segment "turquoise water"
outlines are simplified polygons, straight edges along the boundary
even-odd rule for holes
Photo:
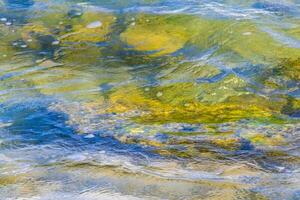
[[[181,1],[151,0],[102,1],[98,0],[0,0],[0,200],[35,200],[70,199],[74,200],[137,199],[256,199],[293,200],[300,199],[300,88],[300,0],[262,1],[249,0],[245,1],[229,0],[218,1],[192,0]]]

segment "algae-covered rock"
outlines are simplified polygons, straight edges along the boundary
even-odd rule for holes
[[[242,136],[245,138],[252,142],[252,143],[256,145],[271,146],[281,146],[286,145],[286,142],[284,136],[276,134],[277,135],[271,135],[269,136],[262,133],[249,133],[247,134]]]
[[[238,23],[232,23],[232,25],[228,27],[227,31],[219,34],[225,34],[226,41],[223,45],[223,50],[230,50],[238,53],[238,54],[254,63],[270,63],[275,62],[283,58],[295,58],[299,56],[300,49],[296,48],[289,47],[276,40],[270,35],[259,28],[258,25],[252,23],[248,21],[242,21]]]
[[[55,65],[51,67],[44,67],[45,62],[44,63],[39,64],[39,70],[37,70],[33,73],[28,74],[22,77],[24,79],[31,82],[37,90],[38,89],[42,94],[49,95],[55,95],[64,97],[67,99],[78,99],[76,100],[84,99],[88,99],[90,98],[95,99],[101,95],[97,92],[101,79],[99,79],[91,73],[86,73],[67,66],[62,66],[61,64]]]
[[[199,89],[200,93],[199,96],[198,96],[201,102],[221,102],[227,99],[228,97],[233,96],[238,96],[243,94],[247,94],[250,93],[246,91],[245,88],[248,84],[242,79],[234,75],[229,75],[222,80],[214,83],[206,83],[200,84]]]
[[[239,150],[237,149],[241,148],[241,140],[238,138],[216,138],[211,141],[212,144],[225,149],[230,150]]]
[[[282,108],[281,112],[284,114],[288,115],[289,116],[299,118],[300,116],[300,99],[295,98],[291,97],[288,97],[286,101],[286,103]]]
[[[72,19],[70,24],[71,26],[72,32],[68,33],[64,35],[59,38],[64,42],[100,42],[105,41],[107,36],[111,31],[111,27],[115,21],[117,19],[113,15],[109,13],[91,12],[84,12],[80,17]]]
[[[216,46],[219,48],[218,53],[221,53],[230,51],[238,54],[242,57],[255,63],[273,62],[282,58],[295,58],[300,53],[300,49],[289,47],[277,41],[251,21],[245,20],[240,20],[239,23],[230,19],[225,20],[215,19],[207,19],[202,17],[182,14],[155,15],[138,14],[130,24],[126,30],[121,35],[121,39],[136,50],[150,52],[154,56],[159,56],[172,53],[182,48],[187,44],[195,45],[202,49]]]
[[[18,27],[11,27],[0,24],[0,65],[6,63],[12,62],[15,55],[18,52],[25,50],[25,46],[22,46],[22,44],[18,43],[17,39],[18,40],[20,36]]]
[[[10,44],[0,44],[1,45],[0,48],[0,65],[4,63],[5,63],[9,62],[11,58],[15,55],[16,51],[15,52],[13,48],[8,45]]]
[[[172,53],[182,48],[189,39],[188,33],[185,29],[184,24],[180,24],[181,16],[164,16],[144,15],[140,15],[136,16],[136,20],[132,21],[126,31],[121,34],[121,39],[136,50],[141,51],[149,52],[149,53],[153,52],[153,55],[158,56]]]
[[[92,45],[82,44],[76,44],[72,45],[63,46],[62,49],[61,53],[57,55],[58,60],[59,60],[65,64],[71,66],[81,66],[79,67],[86,66],[92,66],[96,64],[97,63],[101,63],[101,60],[103,60],[101,52],[101,49],[96,46]]]
[[[300,58],[296,59],[286,59],[282,61],[282,62],[278,64],[278,66],[274,68],[273,72],[277,75],[285,76],[289,78],[291,80],[299,81],[300,79]]]
[[[161,67],[160,71],[157,76],[158,78],[164,82],[172,82],[176,81],[181,82],[185,82],[201,80],[208,80],[221,73],[221,70],[214,66],[205,64],[189,62],[177,64],[176,61],[175,62],[171,62],[166,66]]]
[[[38,49],[42,51],[49,50],[54,50],[61,46],[67,47],[73,43],[84,43],[88,42],[93,43],[101,42],[106,40],[106,36],[111,32],[111,27],[116,19],[111,13],[100,12],[96,11],[86,10],[79,11],[69,10],[63,10],[59,12],[45,13],[40,13],[34,17],[30,19],[28,23],[24,25],[21,32],[22,38],[30,48],[34,49]],[[77,11],[79,14],[76,15]]]
[[[242,119],[272,118],[281,112],[273,110],[265,104],[260,104],[259,100],[248,103],[244,100],[248,98],[247,97],[230,101],[210,103],[202,103],[195,97],[194,92],[195,91],[192,85],[185,85],[189,90],[182,87],[182,84],[174,85],[171,87],[160,87],[158,91],[157,88],[148,91],[144,91],[137,88],[119,88],[119,90],[112,92],[109,98],[110,107],[109,111],[119,113],[134,111],[136,110],[141,112],[142,116],[133,119],[136,121],[143,123],[162,123],[173,122],[196,123],[215,123],[235,121]],[[266,98],[264,102],[269,102]]]
[[[265,87],[272,91],[278,90],[283,91],[295,91],[299,89],[298,83],[300,79],[300,59],[298,58],[296,59],[282,59],[278,61],[278,63],[272,66],[267,67],[261,70],[262,72],[261,74],[256,77],[257,83],[258,82],[262,83]]]

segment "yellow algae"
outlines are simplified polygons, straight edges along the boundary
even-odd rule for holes
[[[86,10],[81,12],[83,13],[76,17],[69,17],[66,9],[61,12],[54,12],[50,14],[48,13],[45,14],[41,13],[34,18],[30,19],[29,23],[24,25],[21,31],[21,37],[27,44],[30,48],[34,49],[53,48],[61,46],[73,48],[69,43],[90,42],[94,43],[97,42],[101,42],[105,40],[107,36],[111,31],[111,27],[115,20],[115,18],[112,14],[108,13],[91,11]],[[74,60],[81,60],[79,57]],[[92,54],[88,57],[92,58]],[[78,49],[78,47],[74,49]],[[73,53],[75,54],[75,50]],[[72,57],[69,59],[73,59]],[[79,54],[75,55],[78,56]]]
[[[82,99],[91,98],[98,98],[94,96],[101,96],[96,92],[89,92],[89,90],[97,90],[100,80],[92,74],[82,72],[71,67],[63,66],[59,63],[55,63],[49,61],[40,63],[32,72],[22,75],[18,78],[21,78],[32,84],[38,90],[43,94],[48,95],[64,95],[65,97],[69,97],[77,99],[84,98]]]
[[[21,33],[23,38],[28,40],[32,38],[31,35],[38,34],[50,34],[50,32],[49,27],[47,27],[41,22],[38,22],[34,23],[29,23],[24,25],[22,29],[22,33]]]
[[[232,150],[238,149],[240,146],[240,139],[238,138],[216,138],[218,139],[214,139],[210,142],[213,142],[211,143],[225,149]]]
[[[63,9],[64,10],[48,13],[49,12],[37,13],[35,17],[30,18],[28,23],[23,26],[22,33],[21,33],[24,38],[31,38],[31,35],[51,35],[49,34],[55,35],[59,35],[64,34],[67,30],[66,26],[70,25],[70,20],[67,16],[67,10]]]
[[[254,63],[262,62],[266,60],[270,62],[271,61],[275,61],[282,58],[293,58],[298,57],[299,53],[300,53],[300,49],[287,47],[276,41],[268,34],[259,29],[256,25],[248,21],[241,21],[238,23],[234,23],[228,27],[226,36],[227,35],[228,37],[225,44],[224,42],[223,46],[224,50],[228,49],[238,53],[241,56],[250,60]]]
[[[234,75],[230,75],[228,76],[222,80],[214,83],[206,83],[200,84],[199,89],[200,92],[199,97],[200,101],[205,102],[221,102],[225,100],[229,97],[232,96],[236,96],[249,93],[245,90],[246,85],[247,87],[247,83],[242,79]]]
[[[75,45],[71,45],[63,46],[62,50],[62,55],[58,55],[58,60],[65,64],[72,66],[90,66],[94,65],[101,60],[101,53],[100,48],[99,48],[95,46],[83,44],[77,44]]]
[[[129,25],[126,31],[121,34],[121,39],[129,45],[134,47],[135,50],[149,52],[153,56],[161,56],[175,52],[185,46],[186,43],[194,44],[203,49],[213,46],[215,41],[211,36],[218,30],[223,30],[228,24],[222,20],[214,20],[202,18],[198,16],[179,14],[154,15],[148,14],[138,14],[135,21],[129,21]]]
[[[114,23],[116,19],[113,15],[108,13],[90,12],[84,12],[81,17],[75,18],[71,20],[72,28],[72,32],[66,34],[61,36],[60,39],[64,42],[100,42],[105,41],[107,36],[111,31],[111,27],[113,23]]]
[[[0,188],[2,185],[2,187],[4,186],[17,184],[28,179],[28,175],[26,174],[17,174],[15,175],[4,175],[0,176]]]
[[[216,67],[215,66],[203,63],[195,62],[185,62],[181,63],[182,60],[178,59],[168,58],[167,60],[167,64],[162,66],[159,70],[159,72],[157,76],[162,82],[162,84],[166,82],[176,82],[174,81],[183,82],[191,82],[196,81],[201,79],[203,80],[207,80],[221,73],[221,70]]]
[[[167,95],[171,97],[171,91],[175,93],[177,92],[173,87],[170,91],[170,96],[167,91],[161,90],[163,94],[160,98],[156,96],[151,98],[142,91],[136,88],[132,87],[130,88],[121,88],[111,93],[108,100],[110,106],[108,111],[120,113],[134,111],[138,111],[142,112],[140,117],[133,118],[135,121],[145,123],[158,123],[175,122],[198,123],[211,123],[235,121],[242,119],[271,118],[275,112],[264,105],[256,104],[249,104],[245,101],[222,102],[210,104],[205,104],[195,100],[191,100],[188,104],[183,104],[176,101],[172,101],[172,97],[168,102],[168,98],[161,100],[159,99]],[[186,95],[188,99],[191,96]]]
[[[148,111],[154,107],[155,107],[159,108],[161,104],[157,101],[149,99],[143,95],[143,92],[133,86],[127,86],[126,88],[122,87],[117,90],[110,95],[109,100],[110,106],[109,110],[113,112],[119,112],[119,113],[137,110]]]
[[[40,36],[47,35],[51,35],[50,30],[41,23],[36,23],[34,24],[27,24],[23,26],[22,32],[21,34],[22,38],[28,47],[32,49],[40,49],[41,47],[40,42],[38,38]]]
[[[197,95],[199,92],[197,85],[193,83],[178,83],[174,84],[171,84],[154,88],[144,93],[144,95],[157,100],[161,102],[166,104],[181,105],[181,106],[188,105],[189,102],[193,102],[197,101]]]
[[[268,136],[264,134],[256,133],[249,133],[249,134],[242,136],[245,138],[251,141],[252,143],[267,146],[275,146],[284,145],[287,143],[282,135],[276,135]]]
[[[12,62],[15,58],[16,60],[15,54],[18,52],[16,47],[14,47],[14,43],[20,36],[18,32],[18,27],[8,27],[1,24],[0,25],[0,65],[3,63],[7,63]],[[24,55],[22,58],[24,59]]]
[[[0,177],[0,185],[3,186],[11,184],[16,184],[18,181],[18,177],[14,176],[7,176],[5,177]]]
[[[189,15],[177,14],[155,15],[139,14],[134,21],[129,21],[128,29],[121,34],[121,39],[136,50],[149,52],[153,56],[159,56],[172,53],[182,48],[186,43],[197,46],[201,49],[213,47],[219,47],[218,53],[231,51],[236,53],[242,57],[254,63],[276,62],[278,60],[284,58],[297,58],[300,52],[300,49],[288,47],[275,40],[267,33],[263,31],[255,24],[247,20],[241,20],[238,22],[231,20],[218,20],[206,19],[202,17]]]
[[[274,70],[276,74],[276,71],[278,75],[281,75],[286,76],[291,79],[294,80],[299,81],[300,79],[300,59],[299,57],[296,59],[286,59],[282,61],[282,62],[278,64],[278,65]]]
[[[299,20],[288,19],[291,21],[287,22],[289,21],[285,22],[288,23],[293,22],[293,26],[288,28],[280,28],[276,27],[273,29],[277,29],[276,30],[288,35],[289,36],[290,36],[296,39],[300,40],[300,27]]]
[[[172,24],[174,17],[170,16],[162,16],[144,15],[139,15],[135,21],[130,24],[126,31],[121,34],[121,39],[129,45],[134,47],[135,50],[153,52],[153,55],[159,56],[172,53],[183,47],[188,40],[188,35],[185,29],[183,23],[181,26],[179,21]]]
[[[80,74],[79,72],[64,68],[63,70],[62,68],[58,70],[48,70],[47,73],[43,74],[39,74],[38,76],[32,78],[31,80],[38,89],[44,94],[50,95],[57,94],[62,94],[66,93],[66,94],[74,92],[75,97],[76,96],[81,94],[80,93],[76,95],[76,91],[77,92],[88,90],[97,89],[98,87],[98,82],[96,78],[88,76],[89,80],[83,80],[79,78]],[[86,76],[86,74],[82,74],[82,76]],[[86,97],[86,94],[82,95]],[[79,73],[75,75],[74,73]]]
[[[16,51],[12,48],[8,45],[10,44],[0,44],[0,67],[1,65],[1,64],[9,62],[14,55],[15,55]]]

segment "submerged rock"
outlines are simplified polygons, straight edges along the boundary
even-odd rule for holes
[[[126,31],[121,34],[121,39],[138,51],[153,52],[153,56],[158,56],[172,53],[182,48],[189,39],[188,34],[184,28],[184,24],[180,24],[180,20],[181,16],[174,16],[176,17],[167,16],[141,15],[139,15],[133,25],[129,26]]]
[[[174,53],[188,44],[197,45],[199,49],[210,48],[215,46],[219,49],[216,53],[228,52],[229,51],[236,53],[242,57],[255,63],[260,63],[273,62],[283,58],[295,58],[300,53],[300,49],[290,47],[286,46],[275,40],[267,33],[259,29],[257,25],[248,20],[240,20],[239,23],[229,19],[223,20],[218,20],[208,19],[197,16],[178,14],[165,14],[159,15],[141,14],[136,16],[135,26],[128,26],[126,30],[121,34],[121,39],[134,49],[139,51],[146,52],[153,56],[160,56]]]
[[[60,37],[63,42],[100,42],[105,41],[107,36],[111,31],[111,27],[115,21],[115,17],[111,14],[110,13],[88,12],[84,12],[80,18],[71,19],[72,31]]]
[[[94,21],[96,22],[93,22],[87,25],[87,28],[97,28],[102,26],[102,22],[98,21]]]
[[[250,97],[237,95],[235,99],[233,98],[227,99],[221,102],[215,101],[216,102],[205,103],[198,100],[195,92],[202,91],[198,88],[188,84],[174,84],[165,87],[153,88],[146,92],[135,88],[121,88],[111,93],[109,100],[110,106],[108,111],[119,113],[128,112],[136,110],[141,112],[141,117],[134,118],[135,122],[146,123],[157,123],[162,124],[168,122],[199,123],[213,123],[230,122],[245,119],[258,119],[262,118],[271,120],[275,117],[280,114],[280,107],[268,107],[269,100],[252,95],[251,99],[258,99],[247,103],[246,99]],[[157,93],[159,90],[163,95],[158,97]],[[279,105],[284,103],[278,103]]]
[[[109,13],[84,10],[74,17],[70,17],[70,13],[72,10],[68,12],[63,9],[62,11],[51,13],[40,13],[35,17],[30,19],[29,23],[25,24],[20,32],[24,41],[26,41],[29,48],[41,51],[43,55],[43,53],[49,51],[51,52],[51,56],[54,56],[56,50],[62,46],[67,51],[75,42],[77,46],[79,45],[83,45],[83,43],[94,43],[95,46],[97,42],[105,41],[107,36],[111,32],[111,27],[115,20],[115,17]],[[84,54],[84,50],[80,53]],[[82,60],[77,58],[76,60]]]

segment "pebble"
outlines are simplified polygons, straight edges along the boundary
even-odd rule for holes
[[[57,39],[56,41],[54,41],[53,40],[52,45],[58,45],[60,43]]]
[[[19,47],[23,48],[27,48],[27,46],[28,45],[24,44]]]
[[[243,35],[246,36],[252,35],[252,33],[250,32],[244,32]]]
[[[5,22],[7,21],[7,18],[1,18],[0,21]]]
[[[161,92],[159,92],[155,95],[158,97],[159,97],[163,96],[163,93]]]
[[[87,25],[86,27],[89,28],[97,28],[102,26],[102,22],[98,21],[94,21],[96,22],[93,22]]]
[[[62,66],[62,64],[61,63],[57,63],[51,60],[42,60],[40,61],[38,60],[35,62],[40,63],[39,66],[47,68],[55,67]]]
[[[5,25],[9,26],[13,24],[11,22],[7,22],[6,21]]]
[[[3,128],[8,127],[12,125],[12,123],[4,123],[0,122],[0,128]]]
[[[89,134],[85,136],[83,137],[89,139],[96,137],[92,134]]]

